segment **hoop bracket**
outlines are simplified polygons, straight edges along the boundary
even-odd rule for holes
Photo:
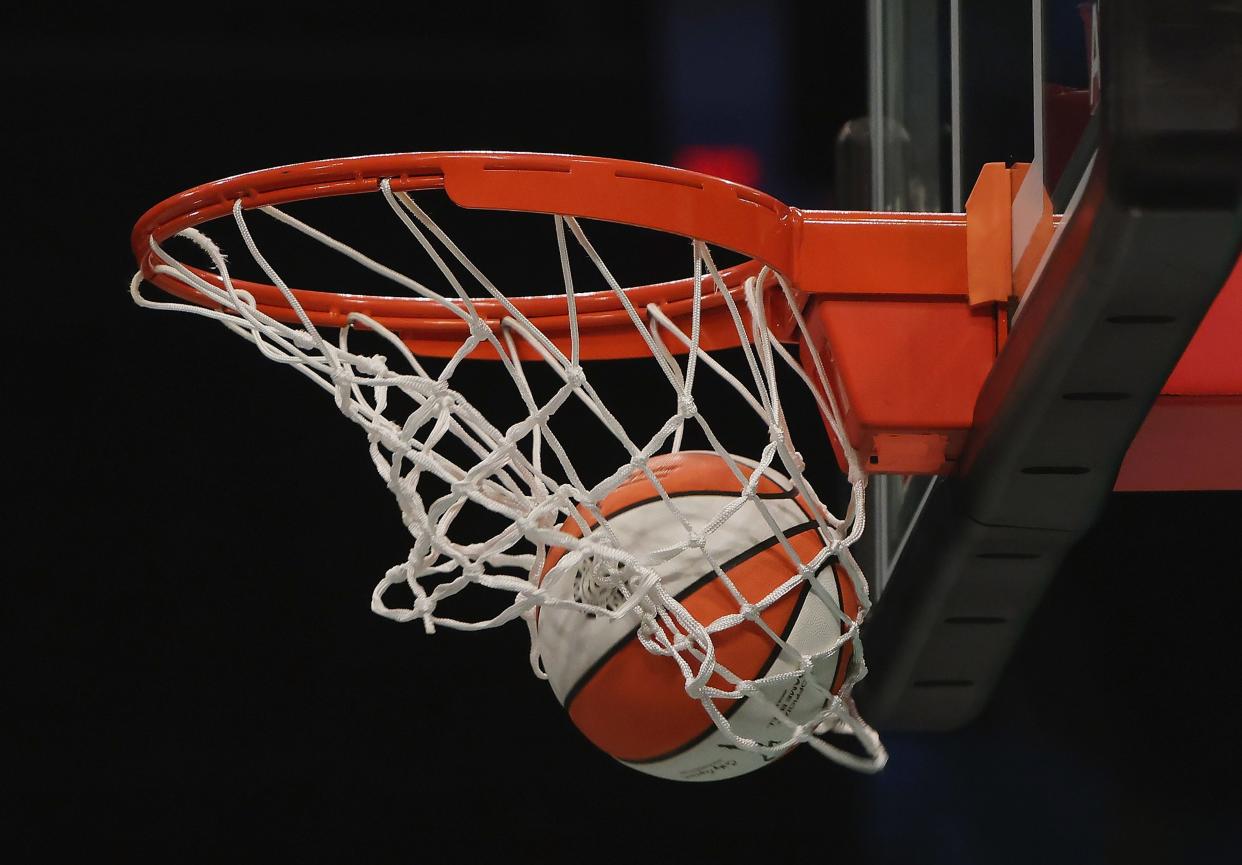
[[[236,176],[191,189],[152,208],[134,227],[133,248],[146,278],[169,293],[200,305],[205,299],[190,282],[163,268],[149,246],[185,229],[229,214],[238,200],[247,209],[318,198],[378,191],[385,180],[397,191],[443,189],[458,206],[555,214],[616,222],[693,238],[746,255],[751,260],[721,272],[723,285],[745,316],[744,285],[766,266],[788,278],[814,337],[800,348],[808,370],[815,354],[827,361],[852,444],[864,455],[869,471],[948,472],[971,423],[975,397],[995,359],[1004,331],[1004,316],[993,303],[971,305],[966,215],[813,211],[790,208],[770,196],[732,182],[680,169],[598,157],[498,152],[449,152],[381,155],[303,163]],[[417,354],[451,357],[469,334],[469,318],[431,299],[295,289],[291,291],[315,326],[340,328],[359,312],[399,335]],[[617,293],[603,290],[574,296],[582,359],[637,357],[650,353]],[[695,282],[684,279],[624,289],[626,298],[642,318],[653,304],[679,327],[690,328]],[[569,348],[569,308],[565,294],[507,299],[559,348]],[[736,347],[741,337],[721,292],[708,280],[701,302],[701,348],[712,350]],[[795,318],[773,276],[766,287],[768,324],[780,340],[796,341]],[[265,314],[288,324],[296,319],[285,295],[273,285],[237,281]],[[509,314],[494,298],[472,301],[476,315],[496,331]],[[188,267],[195,278],[219,285],[217,274]],[[665,334],[664,343],[675,354],[687,350],[679,340]],[[495,357],[495,348],[481,344],[473,357]],[[522,342],[518,356],[535,359],[534,348]]]

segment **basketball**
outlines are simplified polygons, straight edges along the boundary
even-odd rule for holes
[[[810,506],[785,477],[768,468],[758,482],[755,495],[719,525],[711,527],[727,506],[737,502],[744,487],[724,458],[712,452],[684,452],[652,458],[647,465],[671,502],[666,502],[645,472],[637,470],[597,505],[618,547],[641,555],[685,545],[690,527],[703,541],[651,565],[666,589],[702,626],[739,611],[740,601],[720,577],[714,563],[748,604],[757,604],[826,546]],[[627,766],[664,778],[691,781],[719,780],[748,773],[781,756],[744,750],[717,727],[701,702],[687,694],[685,677],[675,659],[650,652],[636,637],[641,615],[637,610],[618,618],[573,607],[542,606],[537,620],[539,649],[554,692],[579,730],[595,745]],[[722,666],[732,677],[713,673],[708,686],[729,690],[739,679],[755,680],[796,670],[802,656],[826,652],[842,634],[842,622],[825,597],[851,618],[857,615],[858,603],[850,578],[833,556],[815,573],[816,588],[806,579],[754,617],[711,634],[718,672]],[[843,683],[853,649],[848,641],[836,652],[816,660],[811,676],[798,676],[760,686],[764,698],[714,699],[736,735],[770,746],[789,739],[792,730],[776,716],[783,711],[794,724],[811,721]],[[573,567],[555,568],[568,550],[558,547],[549,550],[540,581],[551,597],[617,610],[625,602],[625,569],[584,556]],[[584,509],[580,518],[567,520],[560,529],[573,537],[602,530]],[[794,562],[762,512],[766,509],[799,559]],[[733,457],[748,481],[759,466],[752,461]],[[768,629],[788,646],[783,650]],[[695,670],[696,658],[685,656]]]

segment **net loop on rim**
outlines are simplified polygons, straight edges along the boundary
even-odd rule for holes
[[[805,341],[808,333],[796,292],[786,276],[761,261],[721,270],[705,239],[691,241],[691,275],[675,294],[623,288],[574,213],[550,215],[564,292],[554,303],[523,304],[504,294],[409,193],[435,183],[379,177],[371,187],[439,275],[434,287],[394,269],[271,204],[238,193],[227,203],[199,193],[186,218],[140,223],[136,243],[140,267],[129,288],[138,305],[205,316],[252,343],[266,358],[292,368],[331,395],[339,410],[365,432],[374,468],[397,502],[412,542],[404,560],[388,569],[372,590],[372,611],[399,622],[421,621],[428,634],[442,627],[476,632],[521,619],[530,631],[530,667],[543,679],[537,609],[559,607],[630,624],[643,649],[676,665],[689,695],[736,748],[774,757],[803,741],[844,766],[875,772],[887,759],[877,735],[857,714],[850,693],[867,671],[859,629],[870,606],[866,580],[849,552],[864,530],[865,476],[852,450],[821,358],[805,369],[772,330],[770,308],[775,296]],[[249,222],[256,212],[391,283],[407,296],[385,299],[387,315],[367,314],[368,298],[353,295],[337,312],[322,314],[323,295],[292,289],[260,249]],[[645,437],[632,434],[583,366],[600,313],[625,320],[627,346],[639,346],[671,393],[667,417]],[[843,516],[833,515],[805,478],[805,463],[786,421],[777,373],[792,370],[844,447],[852,498]],[[703,524],[693,522],[649,465],[654,456],[681,451],[688,430],[705,440],[737,479],[739,493]],[[762,598],[745,597],[712,553],[708,541],[745,508],[758,514],[795,568]],[[643,474],[682,533],[676,542],[654,549],[626,547],[599,504],[636,474]],[[808,656],[767,624],[762,613],[804,586],[840,621],[840,635],[825,649]],[[703,375],[717,376],[766,429],[766,445],[743,462],[725,446],[694,391]],[[698,556],[737,602],[735,612],[699,622],[663,584],[659,567],[683,555]],[[742,625],[761,629],[789,663],[782,671],[751,679],[733,673],[716,655],[718,636]],[[776,472],[805,500],[824,546],[804,561],[757,487]],[[628,455],[610,470],[588,476],[573,458],[574,443],[555,422],[572,406],[596,419],[595,431]],[[463,363],[482,356],[494,360],[493,386],[509,385],[525,417],[504,426],[486,399],[472,398],[454,383]],[[271,284],[234,280],[226,253],[193,222],[204,213],[231,216],[248,256]],[[785,733],[762,743],[735,730],[725,706],[741,699],[762,702]],[[797,680],[820,695],[823,707],[810,718],[790,718],[771,698],[774,688]],[[448,614],[445,606],[476,587],[502,599],[501,609],[471,619]],[[860,601],[857,615],[847,614],[821,575],[840,564]],[[707,345],[708,311],[715,345],[726,321],[741,357],[740,371],[729,369]],[[411,317],[451,325],[433,349],[400,333]],[[570,249],[583,253],[607,292],[577,293]],[[190,266],[167,250],[169,236],[185,239],[207,257],[211,268]],[[846,645],[852,649],[844,681],[834,690],[815,672],[834,665]],[[500,527],[480,540],[463,527],[481,509]],[[173,292],[179,300],[154,300],[141,291],[145,279]],[[383,345],[382,353],[354,351],[353,339],[360,332]],[[531,365],[552,376],[551,393],[532,382]],[[389,600],[399,587],[410,593],[404,605]],[[550,591],[562,581],[575,581],[570,594]],[[550,569],[546,565],[554,549],[567,551]],[[835,735],[846,734],[855,744],[842,746]]]

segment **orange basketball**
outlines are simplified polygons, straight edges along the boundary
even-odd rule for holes
[[[680,780],[713,780],[747,773],[773,758],[740,749],[713,722],[700,702],[687,694],[681,670],[673,659],[651,653],[637,640],[638,613],[617,619],[552,605],[539,610],[538,627],[541,656],[553,689],[577,727],[597,746],[621,762],[653,775]],[[826,545],[809,506],[786,479],[769,468],[756,486],[758,502],[748,501],[720,527],[704,534],[704,548],[691,547],[654,567],[664,586],[703,626],[739,610],[739,603],[708,561],[709,554],[748,603],[757,603],[799,570],[758,509],[766,508],[802,562],[811,560]],[[841,620],[805,580],[761,613],[763,622],[793,648],[784,652],[758,622],[747,620],[712,635],[717,661],[736,677],[751,680],[797,668],[799,656],[824,652],[842,633]],[[712,452],[685,452],[653,458],[648,465],[694,532],[700,532],[738,497],[743,487],[724,459]],[[686,526],[661,497],[645,473],[637,471],[598,505],[621,548],[640,554],[683,544],[687,537]],[[824,689],[838,692],[846,674],[852,650],[848,642],[836,653],[816,662],[814,688],[802,676],[764,687],[764,694],[798,724],[813,718],[825,703]],[[716,699],[716,704],[739,735],[775,745],[791,734],[764,700]],[[562,571],[543,587],[553,598],[582,600],[615,610],[622,596],[582,597],[592,591],[585,559],[572,574]],[[849,578],[832,558],[815,575],[820,587],[851,618],[857,615],[858,602]],[[553,547],[542,573],[547,578],[567,550]],[[734,457],[748,479],[758,467],[753,462]],[[578,521],[570,519],[561,528],[565,533],[581,537]],[[709,685],[728,690],[732,684],[717,672]],[[588,532],[597,530],[596,522],[583,511]]]

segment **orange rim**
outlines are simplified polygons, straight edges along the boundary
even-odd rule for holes
[[[745,282],[765,264],[788,273],[799,212],[756,190],[699,173],[629,161],[589,157],[517,153],[449,152],[382,155],[300,163],[236,176],[199,186],[163,201],[141,217],[132,233],[133,250],[145,278],[172,295],[200,305],[208,301],[186,280],[155,268],[161,263],[150,248],[181,231],[229,215],[238,200],[247,209],[326,197],[377,192],[385,179],[394,191],[443,190],[462,207],[549,213],[611,221],[682,235],[748,255],[751,260],[721,272],[727,289],[739,302]],[[351,312],[365,314],[396,333],[417,352],[443,356],[455,353],[470,330],[467,322],[436,300],[418,297],[380,296],[292,289],[315,326],[344,327]],[[582,358],[639,357],[650,353],[615,292],[603,291],[575,295]],[[674,322],[688,331],[695,283],[690,278],[624,289],[627,296],[645,319],[647,305],[656,304]],[[569,308],[565,295],[508,298],[512,304],[558,346],[569,348]],[[712,289],[702,296],[702,347],[710,349],[738,345],[741,340],[723,297]],[[233,284],[253,295],[260,310],[282,322],[296,320],[282,292],[275,285],[237,280]],[[507,313],[494,298],[471,299],[478,315],[496,330]],[[220,285],[217,274],[188,266],[195,277]],[[685,351],[679,340],[667,336],[665,342],[672,351]],[[494,356],[492,349],[480,348],[478,357]]]

